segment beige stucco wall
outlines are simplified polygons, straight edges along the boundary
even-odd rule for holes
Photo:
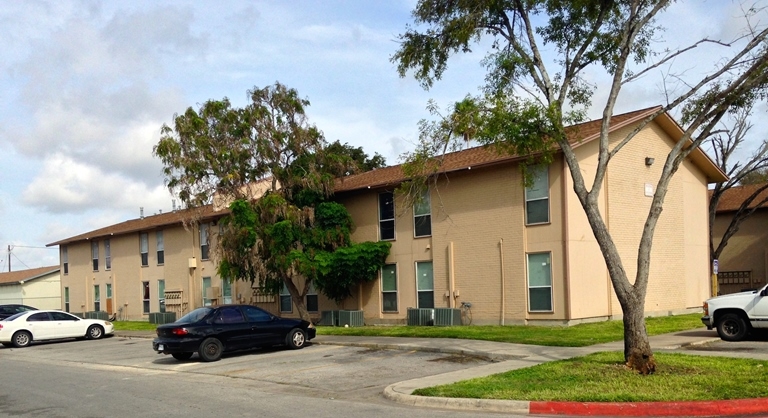
[[[55,272],[47,275],[30,280],[26,280],[23,284],[16,283],[10,284],[5,284],[0,286],[0,304],[22,304],[34,307],[40,309],[61,309],[60,298],[61,289],[60,284],[59,273]]]
[[[751,271],[752,283],[748,285],[742,284],[725,284],[720,286],[720,293],[732,293],[745,288],[758,288],[768,283],[768,208],[757,211],[743,222],[735,235],[730,238],[719,259],[719,272]],[[718,244],[732,218],[733,213],[723,213],[716,216],[714,228],[714,235]]]
[[[707,184],[704,174],[690,162],[686,160],[671,180],[654,236],[645,309],[648,315],[663,314],[699,308],[708,291],[707,192]],[[654,192],[666,157],[673,144],[672,140],[659,125],[652,123],[621,150],[610,163],[601,195],[601,211],[613,238],[630,282],[634,282],[637,269],[637,251],[652,199],[645,194],[647,186]],[[622,311],[611,285],[604,262],[576,196],[571,190],[566,199],[568,204],[569,272],[571,286],[573,320],[605,315],[621,316]],[[577,150],[582,170],[588,185],[593,179],[597,156],[597,144],[589,144]],[[611,146],[615,146],[631,129],[627,127],[611,136]],[[655,158],[651,167],[645,164],[645,157]]]

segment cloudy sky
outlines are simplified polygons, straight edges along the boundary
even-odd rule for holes
[[[417,121],[429,116],[425,109],[429,98],[443,106],[477,90],[485,75],[479,63],[483,50],[451,60],[445,78],[426,92],[411,78],[400,79],[389,58],[397,49],[396,37],[409,21],[415,0],[279,1],[187,1],[1,0],[0,11],[0,221],[0,272],[8,271],[8,245],[12,247],[10,262],[13,270],[58,264],[58,251],[44,248],[48,243],[139,216],[141,206],[147,215],[172,209],[172,197],[164,185],[160,161],[151,155],[162,125],[171,122],[174,114],[210,99],[229,98],[237,107],[246,104],[246,90],[280,81],[310,100],[308,115],[330,141],[338,140],[385,156],[389,164],[397,164],[402,153],[411,150],[417,138]],[[729,41],[745,28],[741,13],[743,2],[726,0],[678,1],[658,22],[667,28],[661,48],[677,48],[703,37]],[[661,73],[656,71],[625,90],[617,111],[628,111],[664,102]],[[729,54],[725,47],[700,48],[675,63],[677,73],[689,76],[717,64],[716,58]],[[595,72],[591,81],[598,86],[606,81]],[[598,105],[591,115],[600,115]]]

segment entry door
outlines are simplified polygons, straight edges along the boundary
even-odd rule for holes
[[[107,311],[110,315],[114,313],[113,309],[112,288],[112,284],[107,282],[106,287],[106,291],[107,295],[106,304]]]

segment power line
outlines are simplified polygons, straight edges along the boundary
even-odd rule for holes
[[[16,259],[28,269],[30,269],[30,267],[23,262],[19,257],[12,253],[9,253]]]
[[[15,245],[10,246],[13,248],[25,248],[36,249],[40,249],[57,250],[57,248],[53,247],[47,247],[31,246]]]

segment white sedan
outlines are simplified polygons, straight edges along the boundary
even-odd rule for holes
[[[38,341],[69,338],[78,338],[99,339],[106,335],[112,334],[114,330],[112,322],[95,319],[83,319],[68,313],[57,310],[37,310],[19,313],[0,321],[0,343],[7,347],[26,347],[33,341]]]

